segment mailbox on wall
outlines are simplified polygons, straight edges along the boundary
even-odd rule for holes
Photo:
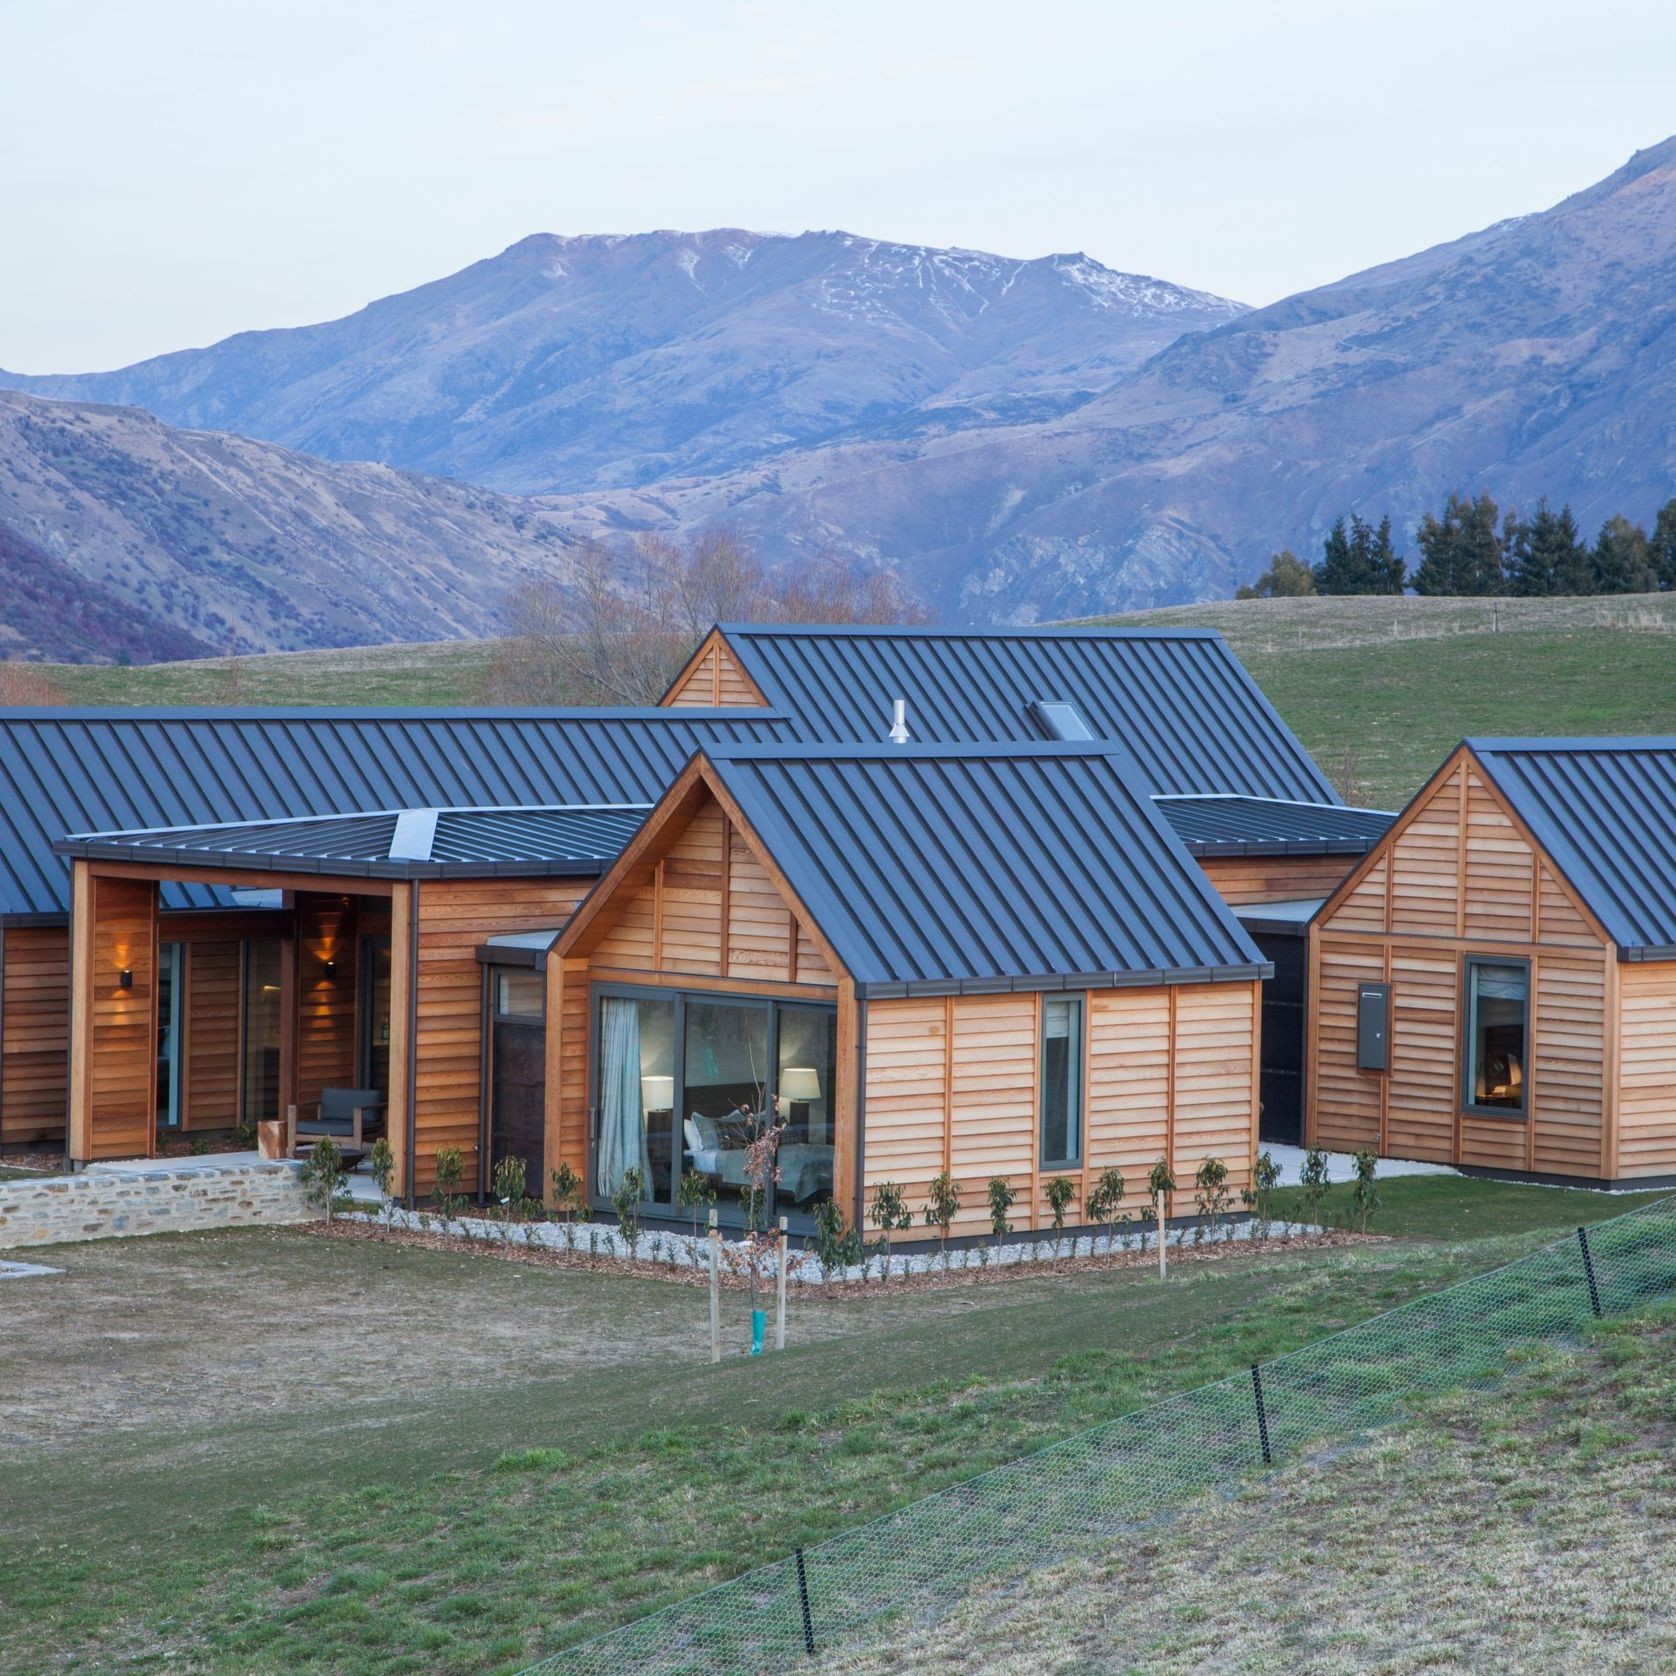
[[[1390,984],[1381,982],[1366,982],[1358,985],[1357,1024],[1357,1067],[1362,1070],[1387,1071],[1389,1067]]]

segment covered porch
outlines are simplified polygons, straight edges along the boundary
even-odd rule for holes
[[[235,1136],[252,1145],[258,1124],[314,1120],[329,1090],[360,1090],[368,1143],[383,1134],[397,1157],[397,1187],[405,1180],[406,1135],[388,1113],[403,1110],[410,1010],[400,992],[411,967],[406,893],[388,880],[78,858],[73,875],[69,1153],[72,1165],[158,1156],[172,1140]],[[160,911],[161,887],[178,883],[210,884],[264,904],[190,916]]]
[[[527,1154],[529,1192],[542,1186],[539,1118],[544,1048],[527,1027],[541,1018],[547,944],[640,823],[644,810],[631,806],[414,810],[73,836],[54,846],[72,861],[70,1156],[73,1164],[154,1156],[173,1128],[314,1119],[324,1100],[378,1112],[366,1144],[381,1133],[393,1152],[392,1191],[410,1202],[436,1188],[439,1158],[458,1159],[455,1192],[481,1193],[501,1156]],[[160,905],[164,885],[209,889],[220,914],[211,961]]]

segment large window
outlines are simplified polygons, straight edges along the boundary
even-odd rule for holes
[[[1524,962],[1469,959],[1466,964],[1466,1035],[1463,1085],[1466,1108],[1518,1117],[1526,1110],[1525,1078],[1528,1061],[1528,1010],[1529,968]]]
[[[1040,1164],[1045,1168],[1079,1165],[1082,1157],[1083,1097],[1083,1005],[1080,998],[1052,996],[1042,1002],[1042,1032],[1040,1128]]]
[[[778,1181],[767,1182],[766,1215],[806,1219],[820,1200],[831,1197],[834,1153],[833,1095],[836,1066],[836,1009],[695,992],[672,994],[603,989],[596,993],[593,1189],[598,1202],[610,1199],[631,1167],[640,1169],[648,1206],[675,1208],[683,1177],[694,1177],[701,1206],[713,1198],[723,1222],[737,1226],[744,1222],[750,1148],[774,1129]]]
[[[252,938],[244,943],[243,994],[243,1037],[241,1115],[246,1125],[279,1118],[279,1071],[281,1032],[281,995],[282,949],[278,938]]]

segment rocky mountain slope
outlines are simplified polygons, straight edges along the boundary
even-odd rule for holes
[[[1066,256],[1026,263],[822,233],[781,239],[735,232],[525,240],[494,259],[321,327],[249,334],[107,374],[10,382],[40,395],[138,404],[174,423],[244,432],[323,455],[433,471],[528,497],[519,502],[370,466],[333,465],[225,436],[175,432],[115,409],[60,409],[54,447],[10,415],[48,426],[42,402],[0,406],[0,520],[87,579],[209,643],[291,645],[477,632],[512,574],[562,551],[561,536],[734,525],[773,562],[832,552],[895,569],[948,619],[1024,621],[1226,596],[1282,545],[1307,553],[1341,512],[1390,513],[1404,533],[1452,489],[1489,489],[1503,504],[1570,500],[1586,531],[1617,510],[1645,518],[1676,490],[1676,140],[1665,141],[1565,202],[1257,311]],[[132,452],[135,470],[71,467],[83,445]],[[207,486],[240,473],[236,517]]]
[[[1144,277],[1114,272],[1079,254],[1021,262],[983,253],[893,244],[830,231],[783,237],[723,229],[624,236],[531,236],[493,258],[330,323],[295,330],[253,332],[100,375],[24,379],[0,374],[0,381],[42,395],[137,405],[175,425],[231,430],[335,459],[367,459],[525,493],[615,489],[754,468],[766,461],[859,438],[911,452],[928,438],[1001,423],[1035,423],[1072,409],[1182,334],[1238,317],[1241,305]]]
[[[844,444],[718,478],[661,484],[651,492],[567,497],[557,508],[569,522],[598,525],[726,517],[774,548],[832,545],[897,566],[953,616],[1029,619],[1227,595],[1282,545],[1310,552],[1340,512],[1390,513],[1405,531],[1452,489],[1490,489],[1504,504],[1570,500],[1586,530],[1619,509],[1644,518],[1676,490],[1676,139],[1640,153],[1611,177],[1546,212],[1517,219],[1181,338],[1104,393],[1046,421],[919,440],[914,447]]]
[[[565,538],[550,516],[485,490],[412,476],[382,466],[334,464],[227,434],[176,430],[134,409],[48,401],[0,391],[0,654],[77,659],[129,656],[137,661],[215,652],[355,645],[371,641],[480,635],[496,631],[502,595],[516,576],[538,568],[565,571]]]

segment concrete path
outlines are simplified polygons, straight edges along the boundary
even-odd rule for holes
[[[1435,1163],[1379,1158],[1376,1177],[1386,1179],[1400,1176],[1455,1175],[1460,1173],[1452,1167]],[[1271,1144],[1261,1149],[1267,1151],[1281,1169],[1281,1186],[1297,1185],[1305,1157],[1305,1148],[1280,1144]],[[1336,1184],[1352,1182],[1355,1178],[1353,1157],[1348,1153],[1327,1153],[1329,1182]]]

